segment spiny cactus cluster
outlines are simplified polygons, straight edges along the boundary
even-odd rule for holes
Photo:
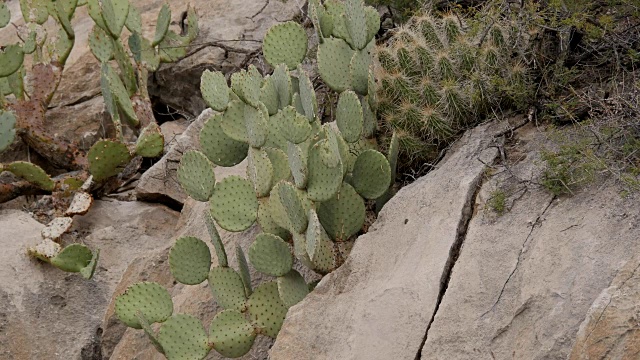
[[[49,227],[56,236],[43,236],[44,243],[28,250],[30,254],[67,271],[76,271],[92,276],[98,252],[93,253],[83,245],[75,244],[63,249],[55,242],[71,225],[71,216],[85,213],[92,200],[88,187],[78,189],[83,184],[99,183],[117,175],[137,156],[156,157],[162,154],[164,142],[160,129],[154,120],[147,88],[148,72],[156,70],[161,62],[175,61],[186,54],[186,46],[197,36],[198,28],[195,11],[190,7],[187,12],[188,33],[183,37],[169,29],[171,14],[169,6],[165,4],[160,11],[153,40],[143,38],[141,17],[137,9],[126,0],[69,0],[47,1],[20,1],[20,6],[25,23],[17,30],[22,42],[6,46],[0,52],[0,152],[10,146],[17,135],[21,135],[24,141],[55,165],[72,170],[83,170],[75,176],[52,179],[39,166],[26,162],[0,163],[0,172],[8,171],[47,192],[76,193],[74,200],[64,217],[56,218]],[[74,44],[75,34],[71,21],[79,6],[86,6],[95,24],[89,36],[90,50],[101,63],[101,86],[106,108],[113,121],[116,132],[115,139],[103,139],[94,144],[86,154],[75,144],[59,141],[44,129],[44,115],[61,79],[64,66]],[[126,144],[122,134],[121,115],[135,129],[141,128],[136,144]],[[11,16],[8,6],[0,3],[0,27],[8,26]],[[59,30],[57,34],[48,33],[43,24],[53,17]],[[128,52],[120,38],[125,27],[129,30]],[[26,55],[31,55],[32,68],[28,77],[24,65]],[[114,59],[119,69],[119,73],[108,63]],[[91,267],[91,271],[80,271],[87,266]],[[131,61],[132,57],[135,61],[135,68]]]
[[[239,357],[249,352],[257,334],[276,337],[284,321],[288,309],[306,296],[311,287],[293,267],[295,257],[300,263],[323,275],[333,270],[342,262],[337,246],[351,239],[362,229],[365,219],[365,199],[376,199],[387,193],[393,176],[396,152],[386,156],[374,149],[376,124],[371,51],[379,25],[378,14],[360,0],[347,0],[344,4],[333,0],[323,5],[310,1],[310,13],[321,38],[318,53],[318,66],[322,80],[332,89],[340,93],[335,110],[335,122],[321,123],[313,84],[301,65],[307,53],[308,39],[302,26],[293,22],[278,24],[269,29],[264,39],[263,52],[268,63],[274,67],[273,73],[263,77],[254,66],[233,74],[230,89],[222,73],[205,71],[202,77],[201,90],[204,100],[217,113],[206,121],[200,133],[200,151],[194,150],[185,153],[178,169],[178,180],[187,193],[196,200],[209,202],[210,209],[204,214],[219,264],[213,268],[209,246],[199,238],[180,237],[171,250],[169,259],[172,275],[183,284],[198,284],[207,280],[216,301],[224,310],[216,315],[210,326],[208,335],[199,320],[187,315],[172,315],[168,294],[159,295],[157,283],[134,284],[125,294],[117,298],[116,313],[128,326],[144,329],[158,349],[170,359],[202,359],[212,349],[227,357]],[[216,227],[235,232],[247,230],[257,222],[262,231],[248,250],[248,259],[254,269],[277,278],[252,289],[247,260],[241,248],[236,248],[239,266],[238,272],[228,266],[227,256]],[[216,183],[214,166],[234,166],[247,158],[247,179],[232,175]],[[147,325],[152,322],[164,322],[157,334]]]
[[[409,23],[399,28],[386,46],[377,49],[376,74],[379,80],[380,117],[383,127],[398,134],[401,151],[409,161],[416,159],[424,161],[442,146],[448,144],[456,134],[474,124],[499,106],[509,106],[521,104],[527,96],[527,72],[519,56],[512,59],[514,39],[509,36],[512,32],[497,21],[478,31],[473,21],[454,14],[448,14],[441,18],[425,14],[411,19]]]

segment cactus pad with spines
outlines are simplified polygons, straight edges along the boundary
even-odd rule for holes
[[[133,125],[137,125],[139,121],[133,107],[128,91],[113,68],[106,63],[103,63],[102,68],[102,76],[104,77],[104,81],[108,84],[109,89],[119,106],[127,117],[127,118],[131,120]]]
[[[13,45],[9,45],[0,50],[0,77],[6,77],[12,74],[18,70],[22,64],[24,59],[24,53],[22,49],[19,45],[15,44]]]
[[[218,305],[226,309],[234,309],[242,312],[245,307],[246,297],[245,288],[241,276],[233,269],[226,267],[213,267],[209,274],[208,281],[213,295]]]
[[[253,147],[262,147],[266,142],[268,134],[268,120],[269,118],[268,111],[263,103],[259,103],[258,108],[254,108],[253,106],[245,106],[244,114],[247,136],[249,144]]]
[[[81,244],[70,244],[54,257],[49,260],[51,264],[66,272],[79,272],[84,268],[88,266],[93,257],[93,254],[89,248]]]
[[[91,260],[89,262],[86,266],[79,271],[83,278],[87,279],[91,279],[93,276],[97,267],[100,252],[99,250],[95,250],[92,254]]]
[[[292,95],[292,87],[291,78],[288,72],[288,68],[286,64],[281,64],[276,66],[272,75],[273,80],[278,94],[278,108],[281,109],[285,108],[287,106],[291,105]]]
[[[345,23],[353,45],[357,49],[362,49],[367,45],[368,39],[368,34],[367,19],[363,0],[345,0],[345,16],[346,20]]]
[[[243,250],[240,245],[236,244],[236,257],[238,264],[240,274],[245,290],[245,294],[248,298],[252,293],[252,289],[250,272],[246,258]]]
[[[296,111],[295,107],[289,106],[284,109],[279,111],[274,120],[280,122],[284,138],[293,143],[296,144],[300,143],[306,140],[311,134],[312,129],[307,118]]]
[[[278,98],[278,94],[276,86],[275,81],[271,76],[267,76],[264,81],[262,87],[261,86],[260,100],[266,107],[268,111],[269,115],[275,115],[278,111],[279,102]]]
[[[254,242],[249,249],[248,254],[249,259],[254,267],[260,272],[274,276],[281,276],[290,271],[293,264],[293,259],[286,242],[279,237],[272,234],[261,233],[257,236]]]
[[[112,43],[112,39],[105,32],[103,29],[96,25],[93,28],[89,35],[89,46],[91,51],[97,59],[101,62],[107,62],[113,59],[114,53],[114,48]]]
[[[328,201],[323,202],[318,205],[317,211],[320,222],[331,238],[335,241],[344,241],[357,233],[362,228],[365,218],[365,206],[364,201],[358,194],[352,186],[347,183],[343,183],[338,193]]]
[[[238,176],[229,176],[217,184],[210,199],[210,210],[213,217],[217,222],[219,226],[226,230],[236,232],[248,229],[255,221],[257,217],[258,203],[255,193],[251,184],[248,180]]]
[[[223,111],[226,109],[229,102],[229,89],[224,75],[220,71],[212,72],[209,70],[205,70],[202,75],[200,88],[203,98],[209,107],[217,111]]]
[[[336,122],[345,141],[352,143],[358,141],[362,133],[363,121],[363,110],[357,95],[352,91],[346,91],[341,93],[339,99],[337,107]]]
[[[225,134],[230,138],[237,141],[248,143],[249,140],[247,132],[245,117],[245,109],[246,105],[240,100],[233,100],[228,105],[220,122],[222,128]]]
[[[285,210],[288,220],[292,227],[290,231],[301,233],[305,231],[308,221],[307,222],[306,212],[301,199],[298,195],[298,190],[290,183],[286,182],[282,182],[278,188],[276,193],[272,193],[272,196],[279,196],[281,202]]]
[[[257,287],[247,303],[249,313],[252,321],[257,325],[259,332],[270,337],[275,338],[280,330],[284,321],[288,309],[281,300],[279,296],[277,283],[272,281],[264,283]]]
[[[274,212],[271,208],[271,197],[259,199],[258,219],[257,220],[261,230],[266,233],[270,233],[285,239],[289,237],[289,233],[288,230],[278,224],[274,218]],[[283,215],[284,213],[283,209],[282,211]]]
[[[318,45],[318,70],[324,82],[333,90],[337,92],[342,92],[350,87],[350,65],[354,52],[349,45],[340,39],[328,38],[323,43]]]
[[[189,196],[198,201],[208,201],[214,191],[215,179],[214,166],[204,154],[195,150],[190,150],[183,155],[177,170],[177,177],[181,186]]]
[[[302,66],[298,66],[299,82],[299,92],[300,100],[303,110],[302,114],[306,116],[309,122],[315,120],[318,109],[317,99],[313,85],[313,84],[306,73],[302,68]]]
[[[266,151],[266,152],[273,167],[273,175],[272,184],[277,183],[282,180],[286,180],[290,179],[291,175],[291,171],[289,167],[288,159],[287,154],[283,150],[275,148],[263,147],[262,150]]]
[[[213,345],[213,349],[223,356],[230,358],[236,358],[244,355],[249,352],[254,342],[256,336],[256,332],[251,323],[245,317],[242,313],[234,310],[224,310],[216,315],[212,321],[210,327],[209,342]]]
[[[372,57],[371,53],[376,42],[371,42],[365,49],[356,51],[353,56],[350,62],[350,80],[351,86],[359,95],[367,95],[368,91],[368,84],[369,70],[372,63]]]
[[[249,146],[247,143],[234,140],[225,134],[221,126],[223,114],[216,114],[206,120],[200,133],[200,146],[202,151],[210,161],[217,165],[227,167],[236,165],[243,161],[246,157]]]
[[[160,128],[156,122],[152,122],[142,130],[136,143],[135,154],[139,156],[152,158],[162,155],[164,147],[164,138]]]
[[[182,284],[193,285],[199,284],[208,278],[211,265],[211,256],[209,248],[203,241],[195,237],[186,236],[178,239],[171,249],[169,255],[169,261],[171,273],[176,280]]]
[[[171,20],[171,10],[166,2],[161,8],[158,15],[156,24],[156,28],[154,38],[152,42],[152,46],[154,47],[161,42],[164,38],[168,30]]]
[[[3,110],[0,110],[0,152],[4,150],[10,146],[13,142],[15,138],[15,129],[16,119],[15,115],[11,112]]]
[[[352,40],[347,26],[347,22],[344,3],[342,1],[334,0],[326,1],[324,5],[328,14],[331,16],[333,23],[333,27],[331,35],[335,37],[343,40],[349,45],[353,47],[353,40]]]
[[[102,13],[102,17],[107,28],[113,37],[116,39],[120,36],[128,15],[130,5],[128,0],[102,0],[101,3]]]
[[[147,320],[142,312],[138,311],[136,315],[144,331],[151,342],[156,349],[158,351],[162,354],[164,354],[164,350],[161,345],[157,338],[157,336],[148,320]]]
[[[303,27],[299,24],[293,21],[289,21],[271,27],[264,36],[263,47],[263,52],[266,60],[270,65],[275,66],[283,63],[292,69],[296,68],[303,60],[307,52],[307,45],[308,41],[306,33]]]
[[[1,3],[0,4],[0,28],[2,28],[9,24],[9,23],[11,19],[11,14],[9,9],[5,2]]]
[[[326,273],[332,270],[335,265],[333,250],[333,245],[326,232],[320,222],[317,214],[315,210],[309,210],[309,225],[306,232],[306,251],[310,259],[314,264],[316,270]]]
[[[334,196],[339,191],[343,173],[342,162],[338,162],[338,166],[330,167],[323,163],[322,156],[322,152],[326,152],[326,149],[330,147],[326,139],[315,144],[309,151],[308,166],[309,176],[308,174],[307,189],[309,200],[322,202],[327,200]]]
[[[5,165],[4,170],[11,172],[15,175],[45,190],[50,191],[54,189],[55,185],[54,181],[48,176],[44,170],[37,165],[27,162],[21,161],[17,161]]]
[[[205,209],[204,214],[205,224],[212,243],[216,252],[217,257],[219,266],[223,267],[227,267],[228,265],[227,255],[221,238],[216,227],[214,220],[209,211]]]
[[[89,164],[89,171],[97,182],[116,175],[122,171],[125,166],[129,163],[131,156],[125,144],[119,142],[108,140],[100,140],[91,147],[87,155]]]
[[[250,147],[248,153],[248,161],[246,170],[248,179],[251,181],[257,197],[263,197],[268,195],[272,187],[272,183],[274,175],[274,169],[272,164],[266,151]]]
[[[22,13],[25,22],[29,22],[33,21],[40,25],[44,24],[47,20],[49,16],[49,8],[46,0],[20,0],[20,6]]]
[[[142,21],[140,13],[135,6],[130,6],[125,22],[125,26],[133,33],[143,34],[142,27]]]
[[[168,360],[199,360],[204,359],[210,350],[210,346],[208,342],[208,337],[202,323],[196,318],[191,315],[183,314],[176,314],[171,317],[163,324],[158,333],[157,339],[161,345]]]
[[[128,287],[124,293],[116,298],[115,303],[115,312],[119,319],[124,322],[127,326],[140,329],[141,325],[136,315],[138,311],[142,312],[147,320],[152,323],[157,322],[163,322],[169,318],[173,312],[173,303],[167,290],[158,283],[150,282],[141,282]]]
[[[306,187],[308,177],[307,160],[307,155],[304,150],[305,146],[308,150],[308,145],[306,142],[299,145],[297,145],[290,143],[288,145],[288,156],[289,166],[294,179],[295,184],[298,188],[302,189]]]
[[[352,183],[355,190],[363,197],[367,199],[375,199],[379,197],[389,188],[391,180],[391,171],[389,163],[386,157],[381,153],[373,149],[369,149],[362,152],[357,158],[354,165],[352,177]]]
[[[292,269],[292,270],[283,276],[277,278],[277,282],[280,298],[285,306],[289,308],[302,300],[309,292],[309,288],[304,279],[297,271]]]

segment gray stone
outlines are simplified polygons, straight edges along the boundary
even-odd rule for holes
[[[491,163],[497,154],[497,150],[487,146],[492,133],[486,125],[468,133],[438,169],[401,190],[388,202],[367,234],[359,237],[347,261],[338,269],[324,278],[312,293],[301,302],[290,309],[286,321],[270,354],[270,359],[317,359],[414,359],[420,350],[427,326],[436,308],[442,280],[450,263],[451,254],[457,251],[459,231],[472,211],[471,206],[476,188],[482,177],[486,163]]]

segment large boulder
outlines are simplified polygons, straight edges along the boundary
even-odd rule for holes
[[[110,302],[111,297],[123,273],[134,259],[159,247],[166,247],[171,239],[179,215],[163,206],[132,202],[96,201],[87,215],[75,218],[72,234],[77,235],[89,248],[102,250],[98,268],[93,280],[85,280],[77,274],[67,273],[29,258],[25,249],[42,241],[40,233],[43,226],[26,213],[18,210],[0,211],[0,262],[4,264],[0,268],[0,312],[0,359],[100,359],[100,345],[102,318]]]

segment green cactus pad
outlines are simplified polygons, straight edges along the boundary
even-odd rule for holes
[[[2,28],[9,24],[9,23],[11,19],[11,14],[9,9],[5,2],[1,3],[0,4],[0,28]]]
[[[322,273],[327,273],[331,271],[335,268],[335,261],[334,246],[332,242],[320,222],[317,213],[313,210],[309,210],[309,226],[306,233],[306,250],[310,259],[314,265],[313,268]]]
[[[37,44],[37,37],[38,33],[37,31],[32,29],[25,40],[23,46],[23,52],[26,54],[31,54],[36,50]]]
[[[119,38],[127,18],[129,10],[129,0],[101,0],[102,13],[102,17],[107,28],[114,38]]]
[[[284,126],[281,120],[281,116],[275,115],[269,117],[268,124],[268,131],[267,140],[264,146],[273,148],[277,148],[283,150],[287,149],[287,141],[283,134],[284,133],[283,128]]]
[[[347,25],[347,20],[344,1],[330,0],[325,2],[325,6],[327,13],[332,19],[333,25],[332,34],[333,36],[343,40],[349,45],[355,47],[351,38]]]
[[[339,137],[333,127],[328,124],[323,125],[324,137],[327,140],[319,142],[320,146],[320,157],[323,164],[331,168],[338,166],[341,161],[341,156],[339,147],[338,142]]]
[[[308,176],[307,162],[308,143],[307,142],[297,145],[290,143],[288,145],[288,154],[289,166],[294,179],[295,184],[299,189],[303,189],[306,187]],[[302,149],[306,148],[307,150],[306,152]]]
[[[345,0],[345,6],[346,26],[353,44],[356,49],[362,49],[367,45],[368,31],[367,21],[364,4],[363,0]]]
[[[107,27],[102,16],[102,11],[99,0],[87,0],[87,4],[88,12],[89,16],[91,17],[95,24],[102,28],[104,31],[108,31]]]
[[[171,273],[176,280],[182,284],[193,285],[199,284],[208,278],[211,265],[211,256],[209,248],[206,243],[196,237],[186,236],[178,239],[171,249],[169,255],[169,261]]]
[[[302,114],[304,117],[304,110],[300,96],[298,92],[295,92],[292,99],[293,106],[298,114]]]
[[[246,143],[234,140],[228,137],[224,132],[221,126],[223,114],[217,114],[206,120],[200,133],[199,142],[202,151],[210,161],[217,165],[227,167],[234,166],[240,163],[246,158],[249,145]]]
[[[266,152],[273,167],[273,175],[272,184],[278,183],[282,180],[289,180],[291,177],[291,171],[289,167],[288,159],[287,155],[283,150],[275,148],[263,147],[262,149]]]
[[[245,102],[253,107],[257,107],[260,100],[262,81],[262,77],[255,66],[250,65],[248,71],[242,70],[231,75],[231,82],[233,91]]]
[[[275,221],[273,216],[273,212],[271,208],[271,203],[270,198],[259,199],[258,219],[257,220],[261,230],[265,233],[273,234],[280,237],[284,239],[288,238],[290,235],[287,229],[283,228]]]
[[[368,91],[368,84],[369,70],[372,63],[372,51],[376,41],[372,41],[365,49],[356,51],[353,55],[350,64],[351,87],[360,95],[367,95]]]
[[[387,190],[390,185],[391,177],[391,171],[389,163],[386,157],[381,153],[375,150],[370,149],[362,152],[358,157],[354,165],[352,177],[353,179],[352,184],[356,191],[363,197],[367,199],[375,199],[383,194]]]
[[[139,121],[133,107],[127,88],[125,87],[117,73],[113,70],[111,66],[106,63],[103,63],[102,68],[102,75],[110,90],[119,106],[127,117],[127,118],[131,120],[133,125],[137,125]]]
[[[169,29],[163,40],[158,46],[158,50],[160,57],[161,62],[175,62],[187,55],[187,48],[189,44],[189,38],[181,36]]]
[[[363,134],[362,134],[365,138],[369,138],[373,137],[376,133],[378,124],[378,121],[375,114],[371,108],[368,99],[364,99],[362,102],[363,116]]]
[[[281,276],[290,271],[293,264],[293,259],[286,242],[279,237],[272,234],[263,233],[258,235],[248,251],[248,257],[255,269],[263,273],[275,276]]]
[[[91,147],[87,155],[89,166],[89,170],[95,181],[100,181],[120,173],[129,162],[131,158],[131,156],[125,144],[119,142],[107,140],[100,140]]]
[[[325,201],[333,197],[339,190],[343,175],[343,166],[340,161],[337,166],[332,168],[323,164],[321,152],[329,146],[327,140],[322,140],[314,145],[310,151],[308,161],[308,169],[309,173],[308,177],[307,188],[308,196],[310,200],[320,202]]]
[[[142,21],[140,13],[135,6],[130,6],[125,23],[125,27],[133,33],[143,34],[142,27]]]
[[[235,100],[230,102],[221,120],[220,124],[225,134],[230,138],[236,141],[248,143],[249,140],[247,132],[245,117],[245,107],[248,107],[241,101]]]
[[[365,10],[366,21],[367,27],[367,43],[371,41],[375,38],[375,35],[379,32],[381,23],[380,16],[378,12],[374,7],[370,6],[366,6],[364,10]]]
[[[213,349],[225,357],[232,358],[240,357],[249,352],[254,342],[256,335],[255,330],[250,322],[246,320],[243,314],[234,310],[224,310],[216,315],[212,321],[210,327],[209,342],[213,344]]]
[[[288,68],[286,64],[281,64],[276,66],[272,75],[273,80],[278,94],[278,108],[281,109],[285,108],[287,106],[291,105],[292,95],[293,94],[292,89],[291,76],[290,78]]]
[[[168,30],[171,20],[171,10],[168,5],[169,4],[164,3],[160,11],[157,18],[154,38],[152,42],[152,46],[154,47],[160,43],[164,38]]]
[[[158,341],[161,345],[168,360],[200,360],[205,358],[211,349],[206,332],[200,320],[190,315],[184,314],[176,314],[171,317],[164,323],[160,329],[157,337]]]
[[[96,250],[92,255],[91,259],[88,264],[84,268],[80,269],[80,274],[86,279],[91,279],[93,276],[97,267],[97,266],[99,259],[99,255],[100,251]]]
[[[292,69],[296,68],[304,59],[307,52],[308,41],[306,33],[303,27],[299,24],[292,21],[278,24],[271,27],[264,36],[263,47],[263,52],[266,60],[270,65],[275,66],[283,63]]]
[[[203,214],[206,227],[215,250],[218,261],[219,266],[223,267],[227,267],[228,265],[227,257],[225,249],[220,236],[218,232],[214,221],[209,211],[205,210]]]
[[[290,224],[292,225],[292,232],[302,233],[306,230],[307,224],[307,220],[305,208],[303,206],[302,201],[298,196],[297,189],[290,183],[286,182],[282,182],[278,188],[277,194],[272,194],[279,196],[281,202],[284,207],[287,216]]]
[[[232,309],[240,311],[244,311],[245,307],[246,297],[244,284],[241,277],[236,271],[231,268],[225,267],[215,267],[210,270],[208,281],[213,295],[218,305],[226,309]]]
[[[306,250],[306,238],[304,234],[293,233],[293,243],[294,255],[298,260],[302,264],[310,269],[315,269],[315,265],[313,263],[310,259],[308,254]]]
[[[65,248],[54,257],[50,259],[50,263],[61,270],[68,272],[79,272],[88,265],[93,257],[93,254],[89,248],[81,244],[71,244]]]
[[[268,132],[268,118],[269,120],[268,111],[264,105],[265,104],[259,103],[258,109],[251,106],[245,106],[244,114],[247,136],[250,145],[257,148],[263,146],[267,140]]]
[[[246,230],[254,223],[257,217],[258,203],[253,187],[249,181],[238,176],[229,176],[217,184],[210,199],[210,209],[212,215],[220,227],[228,231],[237,232]]]
[[[304,116],[299,114],[294,107],[289,106],[279,111],[277,115],[274,116],[274,120],[280,123],[284,138],[292,143],[297,144],[306,140],[311,134],[312,129],[307,118]]]
[[[339,39],[329,38],[318,46],[318,70],[324,82],[333,90],[337,92],[342,92],[350,87],[350,65],[354,52],[347,43]]]
[[[251,319],[258,328],[259,332],[272,338],[276,338],[281,328],[286,316],[288,308],[282,302],[279,296],[278,287],[277,283],[272,281],[260,285],[254,292],[247,302],[249,314]]]
[[[142,130],[136,144],[135,154],[144,157],[153,158],[162,155],[164,147],[164,139],[160,127],[154,122],[152,122]]]
[[[245,294],[248,298],[252,293],[252,289],[250,272],[246,258],[244,252],[240,246],[240,245],[236,244],[236,258],[237,258],[240,275],[244,286]]]
[[[290,272],[283,276],[278,277],[277,282],[280,298],[284,305],[289,308],[302,300],[309,292],[309,288],[304,279],[297,271],[292,269]]]
[[[363,111],[358,97],[354,91],[346,91],[340,94],[336,112],[336,123],[345,141],[352,143],[356,142],[359,140],[362,133],[363,123]]]
[[[261,89],[260,100],[266,107],[268,111],[269,115],[275,115],[278,111],[279,102],[278,98],[278,94],[276,86],[275,81],[271,76],[267,76],[264,81],[263,85]]]
[[[300,100],[302,107],[304,111],[303,113],[307,118],[310,123],[315,120],[318,109],[317,99],[313,85],[311,81],[306,73],[301,66],[298,66],[299,82],[299,92]]]
[[[165,352],[157,338],[156,334],[152,328],[151,325],[142,312],[138,311],[136,315],[142,327],[142,328],[156,350],[162,354],[166,353]]]
[[[251,147],[248,152],[247,177],[252,183],[257,197],[263,197],[268,195],[271,190],[274,172],[273,166],[266,151]]]
[[[97,59],[101,62],[107,62],[113,59],[114,53],[114,48],[112,43],[112,39],[98,26],[94,26],[92,30],[89,35],[89,45],[91,51]]]
[[[190,150],[183,155],[177,170],[177,177],[181,186],[189,196],[198,201],[208,201],[214,191],[215,179],[214,166],[203,153],[195,150]]]
[[[47,20],[49,16],[49,10],[47,0],[20,0],[20,6],[22,13],[25,22],[35,22],[40,25],[44,24]]]
[[[10,172],[19,177],[39,187],[44,190],[51,191],[55,188],[55,182],[48,176],[44,170],[37,165],[27,162],[17,161],[4,165],[3,169]]]
[[[209,70],[205,70],[202,75],[200,88],[203,98],[209,107],[217,111],[223,111],[226,109],[229,102],[229,89],[224,75],[220,71],[212,72]]]
[[[160,63],[160,59],[156,51],[156,49],[151,47],[151,43],[145,38],[143,38],[139,33],[134,33],[129,37],[128,42],[129,47],[133,55],[135,61],[144,65],[147,70],[152,71],[156,71]]]
[[[6,77],[18,71],[23,62],[24,58],[24,53],[22,49],[19,45],[15,44],[13,45],[9,45],[0,50],[0,77]]]
[[[344,182],[339,192],[333,198],[318,205],[317,212],[320,221],[329,236],[335,241],[344,241],[357,233],[362,228],[365,218],[365,206],[364,201],[358,194],[352,186]]]
[[[16,118],[14,114],[8,111],[0,110],[0,152],[1,152],[10,146],[14,142],[16,132],[15,131]],[[0,96],[4,96],[2,93]]]
[[[136,315],[138,311],[142,312],[147,320],[152,323],[157,322],[163,322],[169,318],[173,312],[173,304],[169,292],[159,284],[154,282],[143,282],[130,285],[124,293],[116,298],[115,303],[115,312],[120,320],[130,327],[138,329],[142,327]]]

